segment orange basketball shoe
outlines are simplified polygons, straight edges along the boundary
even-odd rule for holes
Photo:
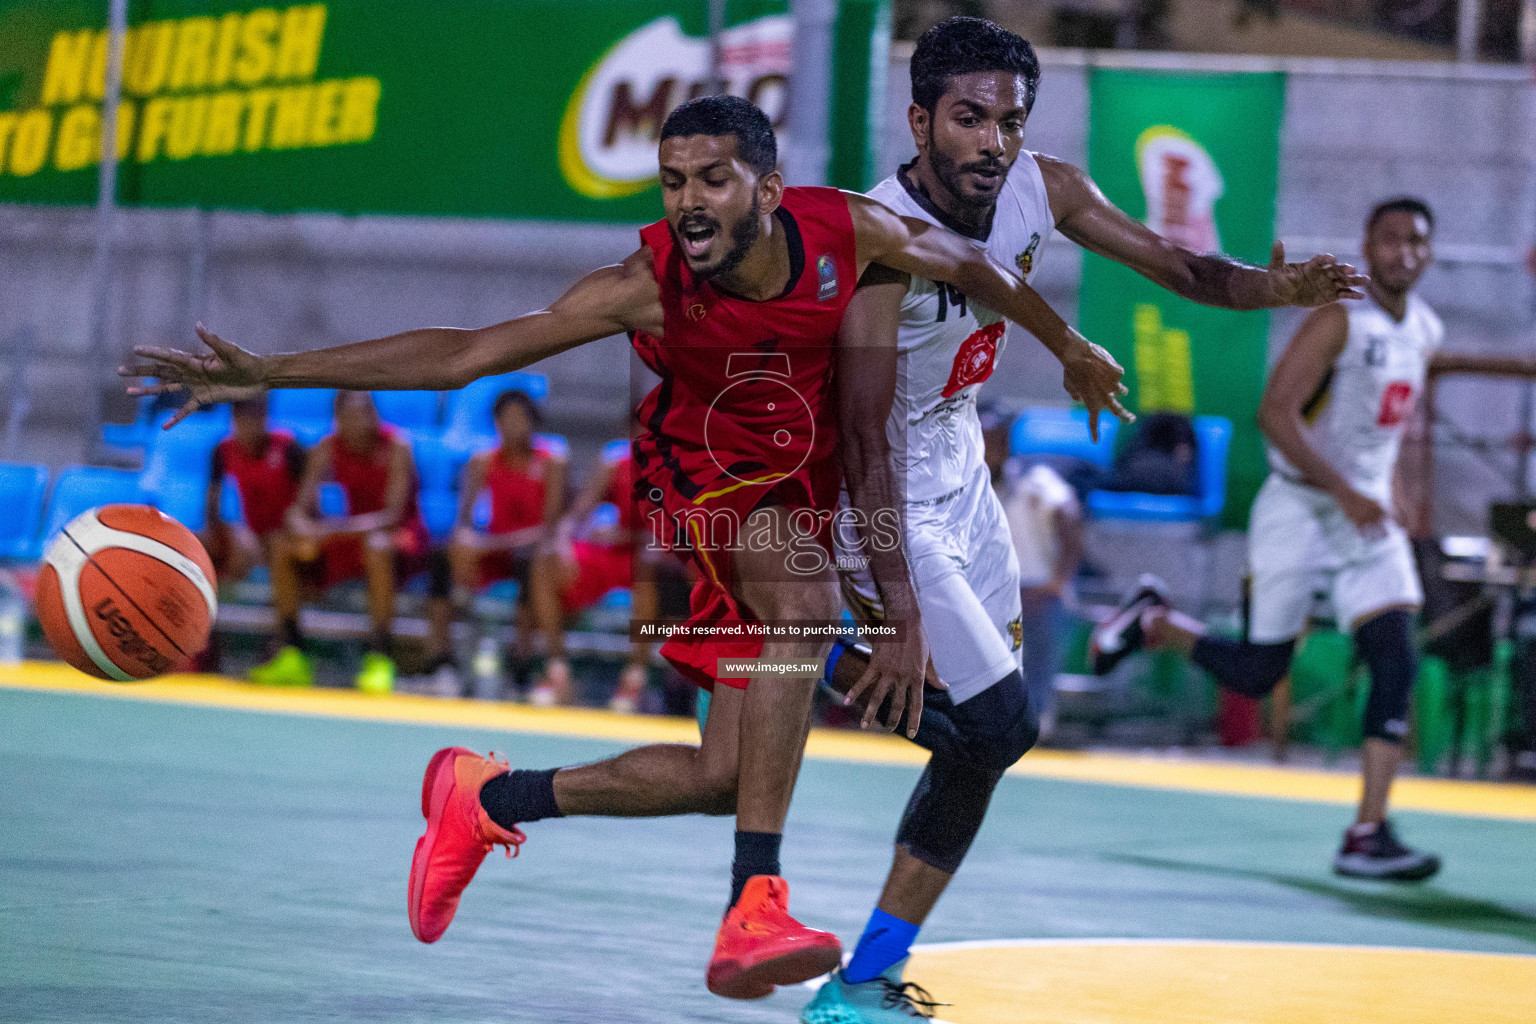
[[[757,999],[771,994],[775,986],[799,984],[834,970],[841,964],[842,948],[839,938],[830,933],[807,928],[787,914],[788,884],[782,877],[763,875],[750,877],[737,903],[729,910],[718,933],[714,953],[707,972],[707,988],[714,994],[733,999]]]
[[[479,802],[480,789],[487,781],[509,771],[506,763],[482,757],[465,748],[455,747],[438,750],[429,762],[423,782],[422,809],[428,826],[416,846],[409,877],[408,910],[412,931],[418,939],[429,944],[438,940],[452,921],[462,893],[493,846],[503,845],[510,856],[527,838],[519,829],[505,830],[490,820]]]

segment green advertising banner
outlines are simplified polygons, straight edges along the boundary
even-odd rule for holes
[[[1163,236],[1198,252],[1223,252],[1254,263],[1266,264],[1273,237],[1285,82],[1283,74],[1192,74],[1094,68],[1090,78],[1089,172],[1113,202]],[[1222,415],[1233,421],[1225,524],[1245,525],[1249,506],[1267,471],[1264,444],[1255,419],[1267,367],[1268,314],[1211,309],[1179,298],[1119,264],[1091,254],[1085,256],[1078,317],[1084,334],[1107,347],[1126,368],[1133,409]]]
[[[132,205],[499,217],[629,222],[658,216],[655,157],[659,125],[672,108],[707,89],[712,61],[705,0],[349,0],[261,7],[258,0],[137,0],[131,3],[119,120],[120,201]],[[0,0],[0,202],[81,203],[94,202],[106,60],[104,0]],[[857,189],[872,185],[873,147],[888,32],[887,0],[842,0],[834,33],[836,110],[829,171],[833,183]],[[730,0],[718,69],[729,90],[759,103],[782,130],[787,105],[792,25],[786,0]]]

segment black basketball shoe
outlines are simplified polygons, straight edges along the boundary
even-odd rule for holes
[[[1372,830],[1361,835],[1353,828],[1346,831],[1343,844],[1333,860],[1334,873],[1343,876],[1391,881],[1417,881],[1427,879],[1439,871],[1441,863],[1437,855],[1418,852],[1405,846],[1397,839],[1389,821],[1382,821]]]
[[[1139,579],[1137,589],[1120,605],[1109,619],[1094,629],[1090,639],[1089,658],[1093,672],[1098,675],[1107,674],[1127,656],[1142,648],[1145,638],[1141,625],[1142,614],[1150,607],[1167,605],[1166,584],[1158,577],[1148,574]]]

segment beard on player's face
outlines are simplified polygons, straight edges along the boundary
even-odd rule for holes
[[[1002,185],[1018,153],[1013,153],[1013,159],[985,154],[970,153],[959,156],[946,152],[939,144],[930,147],[929,160],[935,175],[953,203],[974,210],[986,210],[995,206]]]
[[[682,249],[690,270],[696,277],[707,280],[727,275],[739,266],[761,234],[761,201],[754,189],[750,208],[726,229],[712,213],[705,211],[691,211],[679,218],[673,229],[674,236]],[[699,241],[706,241],[708,246],[700,249]]]

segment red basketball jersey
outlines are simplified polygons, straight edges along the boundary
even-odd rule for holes
[[[510,463],[501,447],[491,453],[485,477],[485,485],[490,494],[491,513],[487,532],[493,534],[507,533],[539,525],[543,521],[548,470],[556,457],[550,450],[535,443],[528,459]]]
[[[284,517],[297,493],[303,470],[303,451],[291,434],[279,431],[267,433],[262,449],[254,453],[233,437],[221,441],[215,449],[213,460],[213,479],[217,481],[227,475],[233,477],[240,497],[246,525],[259,537],[283,525]]]
[[[337,435],[331,435],[332,471],[335,480],[346,492],[349,515],[361,515],[381,511],[386,507],[392,444],[400,438],[396,431],[387,425],[380,425],[378,441],[368,453],[353,452]],[[401,528],[413,528],[420,520],[417,496],[417,482],[412,480],[407,503],[399,524]]]
[[[727,294],[691,274],[665,220],[641,229],[642,243],[651,249],[664,312],[664,339],[637,332],[631,338],[636,351],[662,381],[639,406],[643,434],[636,440],[635,457],[642,475],[692,501],[723,488],[765,488],[829,458],[837,445],[836,411],[830,388],[837,332],[857,282],[855,239],[845,194],[830,188],[787,188],[775,217],[788,242],[791,272],[785,292],[769,301],[751,301]]]

